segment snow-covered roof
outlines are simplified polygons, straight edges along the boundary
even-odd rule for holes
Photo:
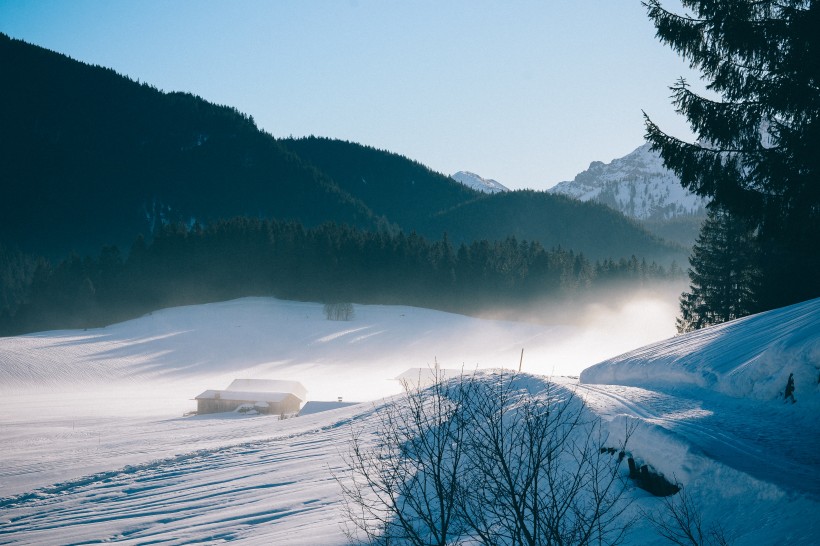
[[[260,379],[236,379],[225,389],[228,391],[289,393],[294,395],[302,401],[306,401],[306,388],[299,382],[295,381]]]
[[[289,396],[296,396],[295,394],[284,392],[269,392],[226,390],[207,390],[194,398],[198,400],[203,399],[217,399],[259,402],[280,402],[284,400]]]

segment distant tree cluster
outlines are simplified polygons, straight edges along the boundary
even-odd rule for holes
[[[339,321],[348,321],[352,319],[354,315],[354,308],[352,303],[346,302],[336,302],[332,303],[326,303],[323,308],[325,316],[328,320]]]
[[[454,247],[447,237],[433,242],[415,234],[369,231],[328,223],[308,230],[296,223],[241,217],[204,226],[167,225],[149,243],[141,237],[136,240],[126,258],[116,246],[105,246],[96,258],[72,255],[54,267],[43,259],[19,270],[25,277],[12,292],[17,299],[0,310],[0,332],[7,334],[49,329],[98,326],[133,317],[158,308],[216,301],[245,296],[273,296],[304,301],[403,304],[472,314],[499,306],[514,308],[544,297],[567,298],[582,294],[592,288],[622,283],[639,284],[681,276],[678,268],[669,269],[635,258],[591,263],[581,254],[559,248],[546,251],[540,244],[508,238],[502,241],[479,241]]]
[[[646,0],[647,11],[657,30],[657,36],[701,72],[711,96],[697,95],[683,78],[672,87],[675,109],[686,118],[698,141],[687,143],[665,133],[647,117],[647,138],[686,188],[711,200],[711,212],[692,256],[691,290],[681,297],[682,316],[677,327],[683,330],[701,327],[751,313],[788,305],[820,296],[820,74],[820,3],[813,0],[681,0],[684,12],[667,11],[660,0]]]

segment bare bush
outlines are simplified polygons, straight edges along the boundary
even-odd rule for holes
[[[626,480],[619,467],[621,459],[600,448],[605,442],[598,419],[591,418],[570,390],[550,383],[536,392],[527,391],[528,379],[512,374],[496,374],[479,378],[462,376],[445,382],[439,374],[433,386],[420,390],[406,386],[404,395],[380,412],[375,444],[368,448],[361,434],[355,434],[346,460],[348,473],[341,479],[350,539],[370,544],[454,545],[464,542],[489,545],[614,544],[621,542],[631,522],[624,515],[629,503]]]
[[[459,474],[464,454],[466,428],[464,420],[466,402],[469,397],[469,386],[461,380],[445,382],[437,368],[433,386],[421,389],[405,384],[405,393],[398,402],[386,405],[379,413],[375,445],[368,447],[360,431],[354,434],[349,453],[345,458],[347,473],[338,480],[342,487],[348,536],[352,541],[378,545],[409,544],[418,546],[458,544],[458,538],[463,532],[457,512]]]
[[[644,514],[657,532],[671,543],[680,546],[728,546],[730,543],[721,527],[715,522],[706,527],[700,511],[686,489],[682,488],[676,496],[663,497],[663,508],[659,511]]]
[[[551,383],[537,393],[528,392],[515,375],[495,375],[492,381],[479,383],[472,393],[476,403],[470,404],[469,460],[461,511],[475,537],[483,544],[547,545],[552,544],[619,544],[631,523],[623,516],[630,500],[624,495],[628,484],[619,469],[621,460],[600,449],[606,443],[597,418],[586,417],[582,404],[571,391]]]

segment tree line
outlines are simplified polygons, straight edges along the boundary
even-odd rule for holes
[[[497,241],[483,240],[455,247],[446,236],[434,242],[414,233],[363,230],[331,223],[308,229],[294,222],[239,217],[207,225],[165,225],[150,241],[138,236],[126,256],[117,246],[104,246],[96,257],[73,255],[55,265],[43,259],[26,261],[27,267],[16,267],[13,275],[0,272],[0,278],[13,278],[15,285],[3,291],[8,301],[0,312],[0,332],[5,335],[49,329],[95,327],[131,318],[162,307],[210,302],[248,296],[267,296],[306,301],[402,304],[471,314],[496,307],[515,308],[541,298],[572,298],[595,288],[624,283],[639,284],[681,277],[682,271],[674,265],[670,269],[636,258],[591,262],[582,254],[559,248],[547,250],[537,242],[520,241],[512,237]]]

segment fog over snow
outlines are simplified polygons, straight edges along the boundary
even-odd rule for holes
[[[283,301],[270,298],[246,298],[227,302],[161,310],[134,320],[97,329],[48,332],[0,339],[0,390],[15,392],[23,390],[80,392],[87,390],[103,396],[117,388],[112,405],[121,396],[143,396],[142,388],[150,384],[150,397],[167,388],[158,404],[180,413],[194,407],[189,398],[208,388],[222,388],[237,377],[297,380],[307,386],[309,400],[370,400],[399,392],[400,386],[392,379],[410,367],[439,366],[470,369],[518,366],[522,348],[524,352],[524,370],[542,374],[576,375],[587,366],[640,345],[668,337],[673,333],[674,306],[657,299],[625,304],[619,308],[590,308],[584,327],[562,325],[562,310],[554,310],[553,326],[521,322],[488,320],[412,307],[355,305],[352,321],[326,321],[321,304]],[[157,412],[153,404],[144,406],[146,412]]]
[[[92,541],[182,544],[236,540],[248,544],[341,544],[339,487],[334,480],[353,426],[373,431],[374,411],[400,387],[392,378],[411,367],[433,366],[486,370],[517,367],[524,347],[523,368],[536,386],[551,378],[581,395],[590,411],[602,417],[614,440],[631,422],[638,426],[629,446],[635,456],[683,484],[702,507],[706,521],[719,521],[735,544],[813,544],[817,535],[820,453],[820,299],[674,338],[669,305],[649,300],[613,309],[597,308],[585,327],[488,320],[408,307],[356,305],[353,321],[326,321],[320,304],[249,298],[223,303],[168,309],[101,329],[47,332],[0,340],[0,544],[71,544]],[[281,421],[274,417],[222,414],[182,417],[195,407],[192,397],[209,388],[221,389],[236,378],[300,380],[307,388],[309,400],[362,400],[361,404]],[[629,544],[661,544],[644,521],[630,535]],[[795,376],[797,404],[783,403],[782,391],[789,372]],[[634,510],[652,510],[659,501],[636,488]]]

